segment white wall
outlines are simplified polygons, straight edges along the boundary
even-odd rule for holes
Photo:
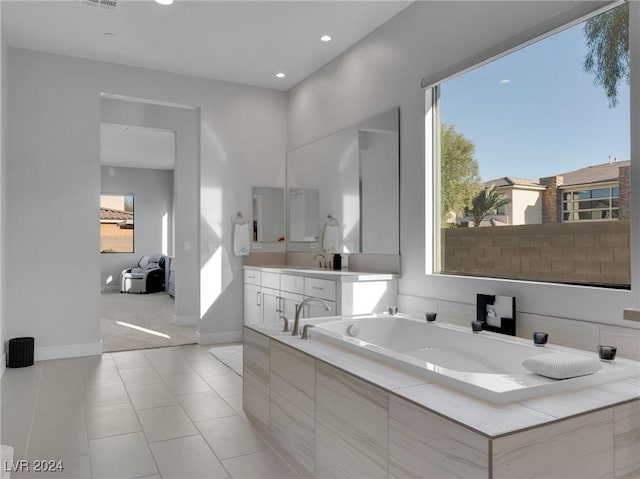
[[[101,290],[119,290],[119,275],[122,270],[136,265],[141,256],[162,253],[163,235],[165,233],[167,245],[172,245],[173,175],[173,170],[164,170],[102,166],[101,171],[101,194],[134,195],[134,253],[100,254],[101,264]],[[166,214],[166,233],[163,230],[163,218]],[[172,255],[172,251],[167,251],[167,255]]]
[[[2,29],[2,4],[0,1],[0,377],[5,370],[5,334],[6,328],[5,323],[4,280],[5,276],[4,259],[5,229],[4,225],[6,220],[5,207],[6,209],[6,181],[5,168],[7,145],[6,137],[7,117],[6,112],[8,83],[7,78],[8,66],[7,61],[8,57],[7,46]]]
[[[100,62],[9,48],[10,117],[7,168],[7,222],[5,270],[11,273],[11,281],[5,284],[7,324],[6,337],[26,335],[36,336],[37,356],[41,358],[100,352],[99,314],[100,270],[98,224],[95,220],[100,189],[99,138],[101,92],[175,103],[199,108],[201,125],[199,133],[200,165],[192,165],[199,175],[201,188],[194,187],[194,195],[200,197],[201,215],[192,231],[196,234],[190,251],[185,252],[185,260],[194,260],[201,265],[202,291],[206,291],[206,302],[201,304],[198,328],[202,341],[220,340],[239,335],[242,323],[242,260],[231,254],[231,215],[239,209],[248,215],[251,210],[251,187],[255,184],[284,185],[284,162],[286,147],[286,96],[281,92]]]
[[[524,190],[514,188],[512,191],[511,204],[507,205],[507,209],[510,207],[513,215],[511,224],[515,225],[528,224],[538,224],[542,223],[542,200],[540,191]]]
[[[431,239],[431,221],[425,221],[425,216],[433,214],[432,208],[425,209],[425,199],[432,198],[431,171],[425,168],[425,98],[420,79],[455,70],[486,57],[487,53],[507,48],[559,25],[580,11],[586,12],[598,6],[596,2],[416,2],[333,61],[289,91],[288,141],[289,151],[394,106],[399,106],[401,115],[401,233],[402,277],[399,282],[400,304],[427,304],[443,313],[454,315],[460,312],[467,322],[473,315],[476,293],[511,295],[517,297],[517,311],[538,317],[568,318],[637,328],[638,324],[622,321],[623,308],[638,305],[638,291],[622,291],[593,288],[446,276],[425,274],[425,242]],[[637,247],[634,245],[634,275],[637,270]],[[634,191],[640,189],[639,176],[634,176]],[[634,144],[631,149],[637,153],[638,146]]]

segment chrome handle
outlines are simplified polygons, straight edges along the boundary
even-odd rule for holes
[[[261,305],[261,294],[258,290],[258,292],[256,292],[257,296],[257,300],[256,305],[259,306]]]
[[[313,286],[312,285],[312,289],[319,290],[324,290],[324,288],[323,287]]]
[[[251,279],[255,279],[255,276],[251,275],[247,275],[247,278]]]
[[[309,340],[310,339],[309,330],[310,328],[314,328],[315,326],[311,324],[305,324],[303,327],[301,338],[301,339],[305,340]]]

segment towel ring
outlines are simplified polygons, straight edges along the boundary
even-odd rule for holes
[[[326,223],[332,226],[339,226],[339,222],[333,215],[329,214],[327,216],[328,222]]]
[[[231,219],[233,224],[237,225],[241,225],[247,223],[247,222],[246,218],[245,220],[241,211],[238,211],[233,215]]]

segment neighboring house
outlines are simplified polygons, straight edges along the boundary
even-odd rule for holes
[[[485,182],[484,187],[488,188],[494,186],[510,202],[485,218],[481,225],[514,225],[587,221],[630,220],[630,161],[608,163],[586,167],[558,175],[542,178],[538,181],[523,178],[503,177]],[[466,226],[473,222],[472,216],[467,211],[465,216],[457,220],[461,225]]]
[[[620,220],[629,220],[631,200],[630,195],[630,161],[620,161],[607,163],[583,168],[558,175],[539,179],[540,183],[546,187],[542,197],[542,223],[553,223],[585,221]]]
[[[483,183],[484,188],[495,187],[502,197],[509,199],[508,203],[485,217],[480,226],[491,226],[534,224],[540,224],[542,220],[542,193],[546,188],[535,180],[511,177],[503,177]],[[469,226],[473,224],[473,217],[469,211],[465,211],[465,216],[459,219],[460,225]]]
[[[133,252],[133,239],[134,217],[133,213],[122,210],[112,209],[114,208],[100,207],[100,252]]]

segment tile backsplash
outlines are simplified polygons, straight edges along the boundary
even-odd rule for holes
[[[549,333],[549,342],[594,352],[599,343],[618,347],[618,356],[640,361],[640,329],[630,327],[628,328],[550,316],[543,316],[517,311],[516,332],[518,337],[531,338],[533,331],[544,331]],[[438,320],[469,327],[470,322],[475,319],[476,309],[476,304],[458,303],[402,294],[398,294],[398,307],[400,312],[421,317],[428,311],[438,311]]]

